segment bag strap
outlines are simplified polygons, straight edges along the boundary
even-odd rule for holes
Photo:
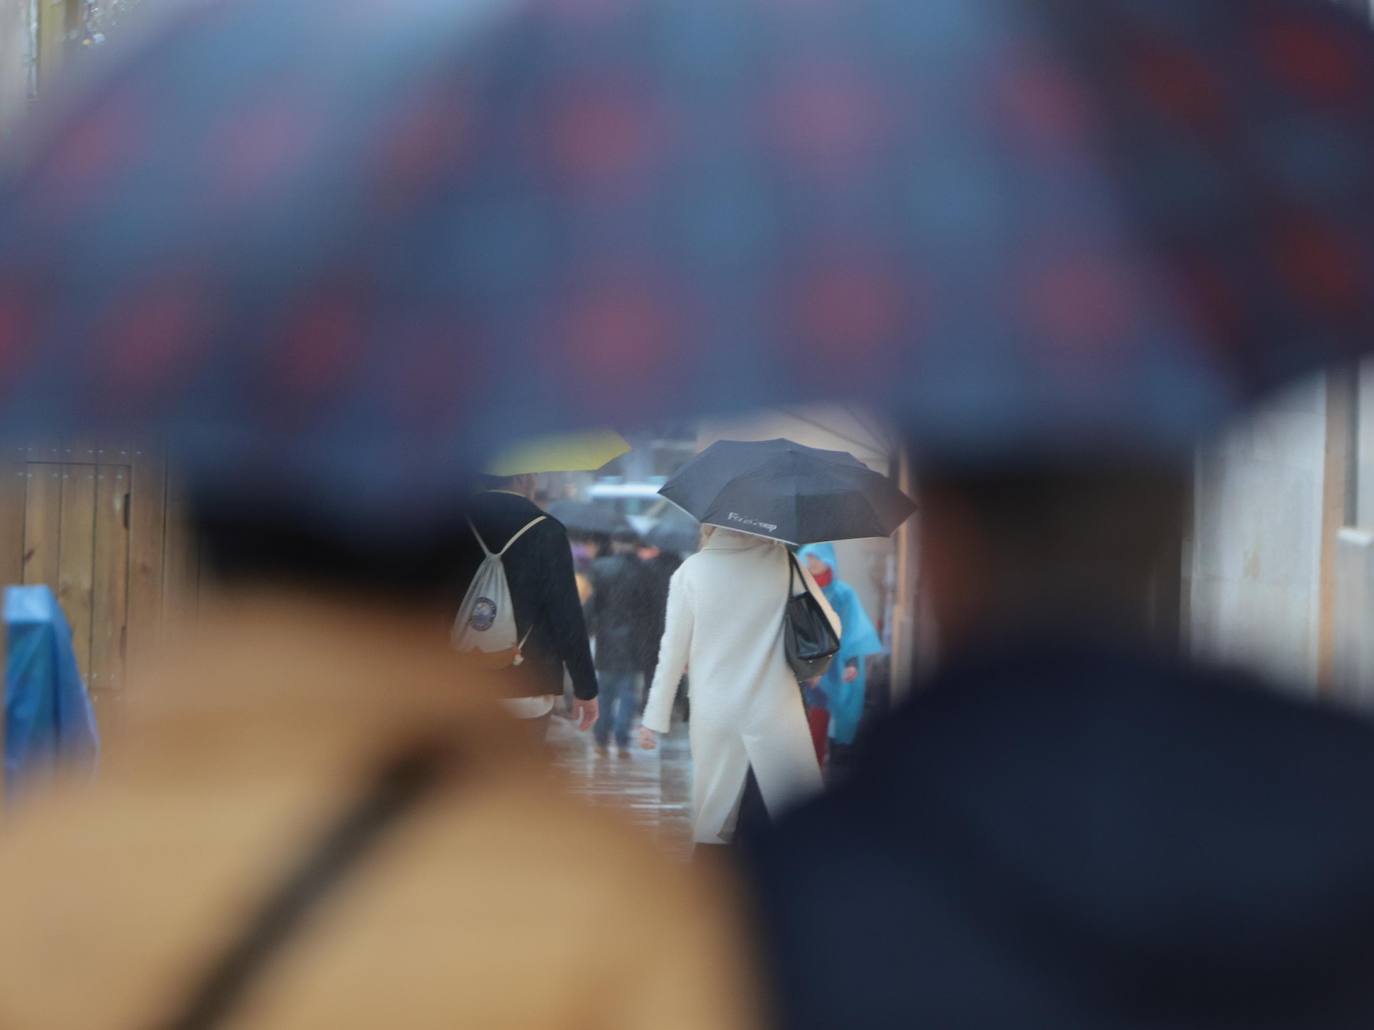
[[[470,529],[477,540],[486,558],[490,558],[495,555],[489,548],[481,535],[476,528],[470,518],[468,524]]]
[[[788,552],[789,560],[789,581],[788,594],[789,600],[795,596],[800,596],[795,593],[795,583],[796,577],[800,570],[799,564],[795,554],[789,550]],[[803,576],[803,584],[805,588],[805,580]],[[809,587],[804,592],[809,593]]]
[[[469,518],[468,523],[470,529],[477,540],[486,558],[501,557],[523,536],[534,527],[547,519],[547,515],[540,515],[524,526],[508,540],[504,547],[498,552],[493,552],[488,546],[478,530]]]
[[[243,1004],[252,988],[304,927],[307,917],[373,856],[389,833],[410,816],[452,776],[459,752],[451,741],[437,738],[418,742],[389,757],[371,773],[357,798],[306,848],[227,944],[218,952],[168,1019],[155,1024],[161,1030],[210,1030],[226,1023]]]
[[[515,652],[517,656],[523,658],[523,651],[525,646],[535,627],[532,623],[526,630],[524,635],[517,644]]]
[[[510,548],[527,533],[536,526],[547,519],[547,515],[540,515],[524,526],[508,540],[506,544],[498,554],[503,557]]]

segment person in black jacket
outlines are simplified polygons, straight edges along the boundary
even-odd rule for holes
[[[610,553],[595,560],[589,569],[591,595],[586,605],[588,628],[595,640],[594,658],[604,706],[603,716],[596,725],[595,736],[598,749],[605,753],[613,734],[622,757],[628,757],[630,734],[639,709],[639,691],[645,639],[653,631],[649,592],[644,570],[636,554],[637,538],[632,531],[623,531],[613,536]]]
[[[1374,823],[1367,815],[1374,784],[1374,724],[1273,691],[1250,676],[1202,667],[1154,638],[1169,620],[1151,620],[1151,588],[1176,578],[1184,476],[1171,470],[1071,468],[935,471],[922,485],[920,568],[938,626],[942,658],[933,679],[892,714],[847,782],[779,823],[751,857],[751,874],[781,1025],[791,1030],[845,1027],[1337,1028],[1374,1027],[1374,982],[1368,960],[1374,922]]]
[[[562,695],[565,669],[571,680],[574,696],[574,716],[582,730],[590,729],[598,719],[598,682],[576,584],[567,532],[561,524],[529,500],[534,478],[524,476],[507,479],[487,479],[470,501],[467,513],[473,527],[492,551],[500,551],[511,538],[534,519],[543,518],[512,547],[502,560],[512,596],[517,633],[524,641],[522,665],[510,671],[510,708],[516,716],[529,721],[531,732],[542,738],[557,697]],[[476,536],[458,558],[455,612],[485,555]]]
[[[667,601],[671,578],[683,562],[682,556],[648,544],[642,544],[638,551],[646,587],[646,630],[642,637],[643,646],[641,651],[645,684],[652,684],[657,667],[660,643],[665,628]]]

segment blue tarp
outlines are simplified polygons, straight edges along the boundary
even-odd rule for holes
[[[11,797],[28,782],[44,778],[64,762],[93,766],[99,747],[95,716],[77,666],[69,624],[51,589],[46,586],[7,587],[4,592],[4,619],[7,642],[5,677],[5,792]]]

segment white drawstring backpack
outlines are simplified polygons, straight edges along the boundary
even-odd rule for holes
[[[470,521],[469,525],[485,556],[464,597],[451,631],[451,642],[458,651],[478,655],[484,667],[496,669],[517,666],[523,662],[523,647],[529,635],[528,629],[524,638],[518,638],[513,604],[503,559],[512,546],[547,517],[542,515],[521,528],[499,552],[492,552]]]

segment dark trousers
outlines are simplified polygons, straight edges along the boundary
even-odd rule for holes
[[[749,848],[771,827],[771,820],[754,773],[751,767],[748,773],[740,802],[732,844],[736,847]]]
[[[857,754],[856,743],[842,744],[833,740],[829,741],[828,756],[824,771],[826,784],[830,786],[843,780],[852,772]]]
[[[638,712],[638,692],[639,678],[637,673],[617,673],[603,672],[598,675],[599,690],[600,716],[593,731],[598,745],[607,746],[613,733],[618,747],[628,747],[634,720]]]

